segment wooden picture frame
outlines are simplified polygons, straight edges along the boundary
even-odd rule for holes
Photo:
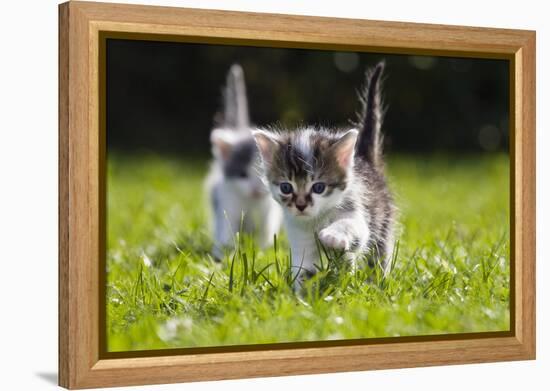
[[[530,359],[535,359],[535,32],[530,31],[266,14],[70,1],[59,6],[59,385],[69,388],[81,388],[183,382],[190,381],[320,373]],[[214,352],[143,357],[107,357],[100,343],[102,323],[100,286],[105,283],[100,261],[105,255],[105,241],[102,234],[105,189],[103,181],[105,147],[101,127],[104,113],[99,68],[102,35],[106,32],[116,32],[119,36],[137,34],[152,35],[158,40],[303,48],[315,48],[506,59],[510,61],[511,218],[511,332],[476,335],[457,335],[446,338],[389,338],[352,346],[302,347],[248,351]]]

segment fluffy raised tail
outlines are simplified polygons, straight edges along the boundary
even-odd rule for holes
[[[223,125],[226,127],[236,129],[247,129],[250,125],[246,89],[243,69],[237,64],[231,65],[231,67],[227,75],[226,85],[223,91],[224,104],[223,117]]]
[[[359,136],[356,145],[356,156],[360,156],[369,162],[377,169],[383,169],[382,151],[383,137],[381,134],[381,127],[384,115],[384,111],[381,94],[381,79],[384,68],[384,62],[380,62],[374,68],[370,69],[366,72],[366,83],[364,88],[360,95],[360,100],[362,104],[362,108],[357,126],[359,131]]]

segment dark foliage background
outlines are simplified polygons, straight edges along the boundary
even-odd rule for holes
[[[259,127],[277,122],[285,126],[295,126],[301,123],[326,125],[345,126],[359,108],[356,92],[363,82],[365,69],[381,60],[386,60],[385,100],[388,109],[384,126],[387,148],[393,151],[414,152],[464,152],[508,150],[509,79],[507,61],[498,60],[398,55],[324,51],[138,41],[109,39],[107,45],[107,139],[108,151],[168,153],[182,155],[209,154],[209,133],[221,101],[221,88],[231,63],[240,63],[245,71],[252,121]]]

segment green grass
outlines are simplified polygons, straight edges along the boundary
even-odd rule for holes
[[[345,272],[326,259],[319,266],[321,270],[299,297],[292,292],[287,241],[283,233],[275,247],[261,252],[246,236],[239,239],[237,255],[217,265],[208,254],[211,244],[202,181],[207,168],[207,161],[188,162],[150,157],[109,157],[108,168],[107,337],[109,351],[363,338],[509,330],[509,183],[508,158],[502,154],[483,157],[394,157],[388,164],[389,179],[400,210],[399,246],[390,275],[383,279],[377,270],[360,270],[354,273]]]

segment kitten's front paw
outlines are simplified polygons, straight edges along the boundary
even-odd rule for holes
[[[319,232],[319,239],[324,246],[335,249],[344,250],[344,251],[349,250],[350,242],[346,234],[340,232],[332,227],[328,227],[323,229]]]

